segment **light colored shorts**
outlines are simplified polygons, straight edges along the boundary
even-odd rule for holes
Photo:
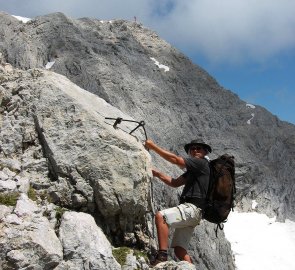
[[[172,240],[171,245],[172,248],[178,246],[179,246],[187,250],[189,243],[194,231],[194,228],[200,223],[202,216],[202,210],[194,205],[189,203],[185,203],[175,207],[171,208],[162,210],[160,212],[164,218],[165,222],[167,223],[169,227],[175,229]]]

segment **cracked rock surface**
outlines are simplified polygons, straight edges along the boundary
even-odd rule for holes
[[[75,85],[63,76],[51,72],[36,69],[27,71],[13,70],[1,72],[1,99],[0,138],[1,142],[0,165],[1,218],[0,253],[0,265],[4,269],[17,269],[28,267],[34,269],[84,269],[88,264],[89,269],[121,269],[112,254],[112,246],[104,233],[116,244],[124,244],[125,238],[142,247],[147,247],[150,220],[152,211],[149,192],[150,174],[150,157],[137,137],[142,135],[140,129],[131,136],[122,130],[115,130],[100,114],[106,112],[127,116],[101,99]]]

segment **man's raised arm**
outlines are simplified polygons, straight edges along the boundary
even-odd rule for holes
[[[178,156],[177,155],[162,148],[157,145],[151,140],[147,140],[145,143],[145,147],[148,149],[152,150],[169,162],[173,164],[177,165],[181,168],[185,168],[186,166],[184,159],[182,157]]]

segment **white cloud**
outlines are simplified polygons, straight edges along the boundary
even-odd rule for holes
[[[159,19],[157,23],[161,33],[179,47],[192,51],[198,51],[204,54],[213,61],[229,61],[236,62],[243,61],[249,57],[258,61],[262,61],[282,51],[295,47],[295,38],[294,34],[295,24],[295,18],[294,14],[295,6],[295,1],[289,0],[262,0],[258,1],[254,0],[241,1],[233,0],[196,0],[184,1],[178,0],[173,11],[163,20]]]

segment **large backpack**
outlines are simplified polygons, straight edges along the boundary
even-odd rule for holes
[[[203,212],[203,218],[210,222],[217,224],[216,231],[216,235],[218,228],[223,229],[223,224],[227,219],[228,216],[234,205],[234,196],[236,191],[235,184],[235,166],[234,157],[227,154],[225,154],[211,161],[210,162],[210,179],[209,186],[206,198],[206,206]]]

